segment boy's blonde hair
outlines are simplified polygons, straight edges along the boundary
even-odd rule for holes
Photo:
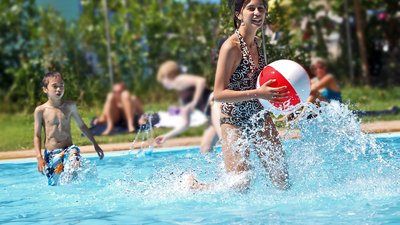
[[[177,77],[181,72],[181,71],[178,64],[174,61],[170,60],[163,62],[160,66],[157,73],[157,80],[160,81],[164,78],[173,79]]]

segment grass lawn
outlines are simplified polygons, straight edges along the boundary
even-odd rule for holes
[[[396,106],[400,107],[400,87],[395,87],[384,89],[380,88],[358,87],[347,87],[342,90],[343,99],[344,103],[349,105],[350,109],[359,110],[385,110],[390,108]],[[377,121],[382,120],[386,121],[391,120],[400,120],[400,114],[395,115],[389,115],[369,117],[364,117],[360,119],[364,122]]]
[[[0,131],[0,151],[7,151],[23,149],[33,149],[33,114],[0,114],[0,127],[3,127]],[[385,89],[358,87],[347,87],[343,89],[343,100],[349,105],[351,109],[366,110],[382,110],[387,109],[395,105],[400,106],[400,87]],[[100,143],[108,143],[129,142],[133,140],[135,134],[123,134],[125,135],[103,136],[96,136],[96,140]],[[78,145],[88,145],[91,143],[84,137],[82,137],[80,131],[75,124],[72,124],[72,129],[74,144]],[[101,108],[88,108],[84,109],[80,108],[81,115],[86,124],[89,124],[91,118],[100,113]],[[375,117],[365,117],[360,119],[364,122],[383,120],[400,120],[400,114],[396,115],[390,115]],[[203,127],[191,128],[180,136],[200,136],[205,127],[204,125]],[[168,103],[162,104],[150,104],[146,106],[146,111],[153,111],[164,110],[168,108]],[[155,129],[155,135],[159,135],[169,130],[168,129]]]
[[[0,151],[9,151],[27,149],[33,149],[33,128],[34,124],[33,113],[31,114],[0,114],[0,125],[3,129],[0,130]],[[121,135],[103,136],[95,136],[95,138],[99,144],[110,143],[129,142],[133,141],[135,134],[119,134]],[[87,138],[81,135],[79,128],[72,122],[71,126],[74,144],[78,146],[91,144]],[[101,109],[88,108],[84,109],[80,108],[79,110],[82,118],[88,127],[90,120],[96,115],[100,115]],[[190,129],[180,136],[196,136],[201,135],[203,130],[205,129],[205,125]],[[169,107],[165,105],[149,105],[146,107],[146,111],[154,111],[165,110]],[[169,130],[169,129],[154,129],[154,135],[159,135]]]

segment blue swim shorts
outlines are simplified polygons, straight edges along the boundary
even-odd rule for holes
[[[65,166],[72,161],[79,161],[81,157],[80,154],[80,150],[77,146],[73,145],[71,146],[66,148],[56,149],[52,151],[45,150],[44,153],[44,158],[47,167],[45,172],[48,179],[48,184],[52,186],[54,186],[58,184],[60,175],[62,174]]]

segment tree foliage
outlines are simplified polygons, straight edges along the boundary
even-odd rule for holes
[[[65,20],[60,17],[57,12],[51,9],[45,9],[37,8],[32,0],[28,1],[18,0],[9,0],[0,2],[0,29],[2,34],[0,41],[4,47],[0,49],[0,81],[1,89],[0,96],[3,100],[1,109],[4,111],[13,111],[30,110],[40,102],[43,98],[40,83],[42,77],[44,73],[52,70],[58,70],[62,72],[67,82],[68,91],[65,96],[82,100],[83,96],[88,97],[91,95],[85,92],[88,87],[98,82],[93,80],[89,81],[86,75],[89,71],[88,65],[81,62],[85,61],[81,49],[79,39],[75,38],[76,33],[74,26],[67,26]]]
[[[40,85],[41,78],[45,72],[52,70],[59,70],[64,76],[66,80],[66,98],[72,98],[90,105],[101,103],[110,87],[106,60],[107,54],[105,46],[106,42],[104,21],[105,15],[101,1],[81,1],[82,12],[78,21],[67,22],[54,10],[50,8],[39,8],[33,0],[26,1],[20,0],[8,0],[0,2],[0,28],[3,34],[0,38],[1,43],[4,48],[0,49],[0,78],[2,106],[1,111],[32,110],[35,105],[44,100]],[[182,3],[171,0],[159,1],[109,1],[107,14],[110,20],[110,29],[113,70],[116,81],[124,81],[133,92],[150,102],[170,97],[157,83],[155,79],[155,74],[159,64],[164,60],[172,59],[188,67],[188,72],[206,76],[211,84],[213,80],[214,67],[211,61],[210,52],[215,46],[216,35],[214,35],[219,6],[214,4],[201,4],[194,1]]]
[[[187,67],[189,72],[207,77],[210,86],[214,80],[215,65],[213,55],[216,51],[219,40],[233,33],[232,15],[227,6],[228,0],[222,0],[220,4],[203,3],[193,0],[180,1],[174,0],[142,0],[132,1],[126,0],[108,1],[108,12],[104,11],[102,1],[81,0],[81,15],[77,21],[65,21],[55,9],[38,7],[34,0],[2,0],[0,4],[0,44],[0,89],[1,111],[31,111],[37,104],[45,99],[40,86],[41,78],[46,71],[59,70],[66,79],[66,98],[76,99],[82,103],[90,105],[101,104],[110,86],[108,74],[105,27],[105,16],[109,16],[113,71],[116,81],[124,81],[132,91],[146,101],[156,102],[165,99],[173,99],[174,95],[164,90],[155,80],[155,74],[160,63],[165,60],[172,59]],[[329,58],[325,35],[335,31],[341,34],[341,49],[347,48],[344,38],[344,24],[334,24],[326,17],[319,17],[318,13],[327,9],[311,1],[270,0],[267,22],[282,34],[276,44],[266,43],[267,54],[269,62],[282,58],[294,59],[307,67],[311,54]],[[365,29],[367,35],[369,54],[375,56],[376,43],[388,40],[389,50],[382,53],[382,63],[373,63],[374,76],[379,80],[383,77],[386,83],[399,83],[398,75],[399,41],[399,22],[396,14],[399,10],[398,1],[362,1],[364,9],[380,10],[388,15],[385,19],[376,21],[365,13],[365,17],[368,24]],[[338,59],[330,59],[330,63],[337,65],[331,68],[344,80],[348,78],[347,66],[349,60],[343,52]],[[329,1],[328,8],[334,13],[342,16],[344,12],[343,1]],[[353,37],[354,61],[356,72],[359,64],[356,41]],[[302,28],[300,22],[305,18],[309,18],[309,26]]]

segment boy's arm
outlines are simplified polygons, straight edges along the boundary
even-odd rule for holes
[[[41,148],[41,135],[42,127],[43,115],[42,111],[38,108],[36,108],[34,114],[34,141],[33,139],[34,145],[35,155],[36,155],[38,171],[43,174],[44,172],[45,162],[42,155]]]
[[[101,159],[105,156],[104,155],[103,151],[94,138],[92,134],[81,118],[78,111],[75,103],[71,103],[70,110],[71,108],[71,114],[76,123],[82,132],[90,141],[93,145],[100,159]]]

